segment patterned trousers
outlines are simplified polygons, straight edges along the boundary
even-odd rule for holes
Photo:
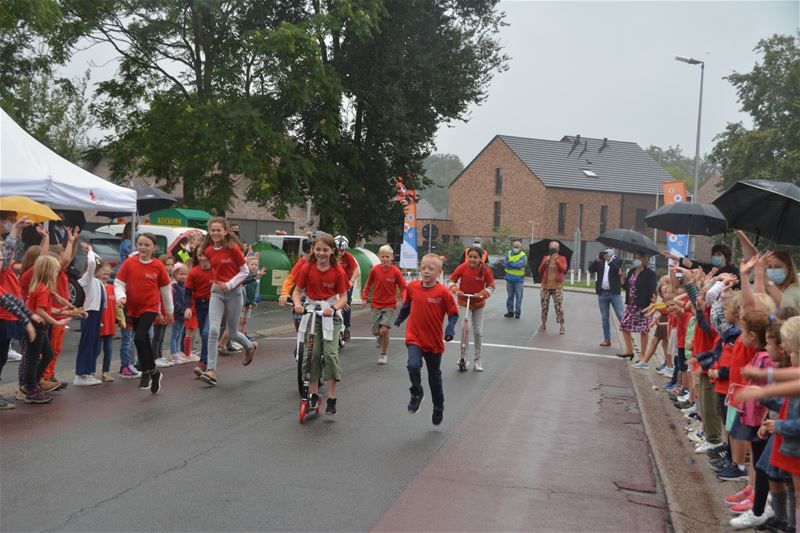
[[[547,323],[549,307],[549,301],[551,297],[553,297],[557,323],[564,325],[563,299],[563,288],[551,289],[541,288],[540,293],[541,313],[542,325]]]

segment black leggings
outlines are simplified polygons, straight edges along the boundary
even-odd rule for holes
[[[149,331],[157,315],[155,312],[146,312],[138,317],[129,317],[134,331],[134,343],[136,347],[140,364],[140,370],[143,372],[149,372],[155,370],[155,360],[149,335]]]
[[[769,492],[769,479],[767,473],[755,467],[767,444],[767,440],[759,439],[751,442],[752,449],[751,460],[755,474],[755,480],[753,506],[752,511],[755,516],[760,516],[763,514]]]
[[[36,336],[33,342],[28,343],[25,352],[22,363],[23,379],[25,387],[29,391],[33,390],[39,383],[43,376],[45,370],[49,364],[53,357],[54,353],[48,336],[47,327],[42,324],[35,324]]]

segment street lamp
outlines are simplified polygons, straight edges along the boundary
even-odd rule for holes
[[[676,56],[675,60],[692,65],[700,65],[701,72],[700,89],[698,115],[696,141],[696,146],[694,164],[694,171],[693,202],[697,202],[699,179],[699,160],[700,138],[701,126],[702,104],[704,73],[704,62],[700,60],[692,58],[688,58],[683,56]],[[696,244],[696,239],[692,238],[692,251],[694,256]]]

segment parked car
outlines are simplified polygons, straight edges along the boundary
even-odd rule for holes
[[[155,255],[158,256],[164,254],[173,243],[188,231],[198,231],[205,235],[206,231],[201,229],[186,227],[178,227],[140,224],[138,227],[138,233],[150,233],[154,234],[157,240],[157,249]],[[121,237],[124,228],[124,224],[112,224],[96,228],[95,232]],[[133,248],[135,251],[135,244]]]
[[[115,236],[97,232],[83,231],[79,237],[79,243],[87,243],[91,245],[95,253],[111,266],[111,279],[114,279],[119,268],[119,248],[121,239]],[[85,271],[87,254],[79,245],[75,256],[67,271],[69,282],[69,301],[74,305],[81,306],[84,300],[84,292],[78,281]]]
[[[491,268],[493,275],[495,279],[504,279],[505,274],[504,265],[504,256],[502,255],[490,254],[487,259],[488,266]]]

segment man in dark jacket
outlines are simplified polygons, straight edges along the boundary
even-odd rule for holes
[[[596,274],[596,291],[602,319],[602,325],[604,338],[600,346],[607,347],[611,346],[609,321],[610,315],[609,307],[613,308],[618,320],[622,320],[624,309],[621,293],[622,266],[621,262],[614,254],[614,250],[609,248],[599,254],[598,258],[589,265],[589,272]]]

